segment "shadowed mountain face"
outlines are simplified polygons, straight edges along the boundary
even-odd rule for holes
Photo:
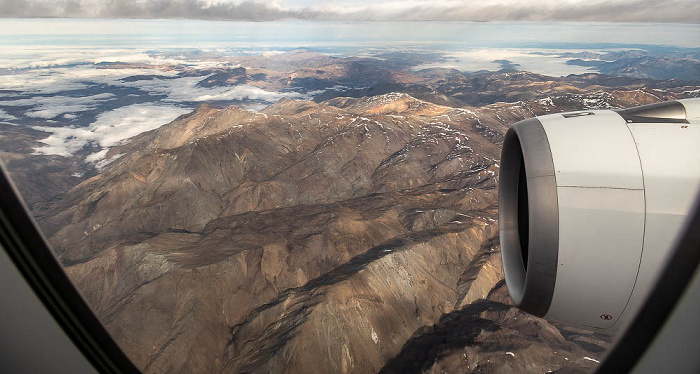
[[[583,108],[588,104],[630,106],[659,100],[644,91],[611,91],[466,109],[437,105],[398,93],[359,98],[335,98],[321,103],[283,100],[257,113],[230,107],[221,110],[207,105],[156,130],[139,135],[110,151],[109,157],[123,155],[104,170],[48,204],[34,206],[40,224],[73,279],[112,334],[137,365],[146,372],[290,372],[508,372],[592,369],[608,344],[608,337],[556,326],[513,309],[503,286],[497,232],[497,182],[500,142],[509,125],[537,114]]]
[[[390,361],[381,369],[380,373],[514,373],[538,372],[583,373],[593,371],[597,365],[596,358],[610,346],[610,337],[603,334],[555,325],[518,310],[509,305],[510,300],[503,280],[494,287],[485,300],[479,300],[442,316],[435,325],[422,327],[404,346],[400,354]]]

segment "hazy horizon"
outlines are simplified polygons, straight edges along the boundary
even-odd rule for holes
[[[339,45],[355,43],[361,45],[396,42],[484,45],[535,45],[552,44],[660,45],[690,48],[700,48],[700,24],[577,22],[519,22],[509,21],[475,22],[454,21],[446,22],[422,21],[409,21],[412,27],[406,28],[406,22],[317,21],[285,20],[266,22],[212,20],[124,19],[28,18],[24,19],[0,18],[0,44],[21,44],[27,39],[17,39],[18,36],[50,35],[54,37],[64,36],[76,38],[80,35],[103,36],[115,35],[128,36],[142,41],[149,36],[170,36],[171,40],[179,44],[188,41],[187,34],[194,41],[208,41],[212,43],[296,43],[300,46],[307,44],[326,44]]]

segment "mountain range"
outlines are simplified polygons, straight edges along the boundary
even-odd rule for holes
[[[233,106],[218,108],[206,104],[153,131],[142,133],[109,150],[106,158],[114,160],[99,173],[58,196],[32,206],[37,219],[70,276],[105,325],[138,367],[147,373],[204,372],[347,372],[425,372],[498,373],[534,371],[583,372],[594,368],[613,339],[608,335],[559,325],[522,313],[511,305],[502,277],[497,220],[497,193],[500,147],[505,132],[511,124],[534,115],[595,107],[626,107],[670,99],[683,94],[645,88],[588,90],[554,81],[542,82],[527,73],[501,73],[502,81],[485,76],[480,86],[498,92],[499,87],[521,85],[523,92],[546,92],[547,97],[478,107],[453,107],[398,92],[362,97],[335,97],[319,102],[284,99],[257,112]],[[575,79],[591,82],[607,78],[594,76]]]

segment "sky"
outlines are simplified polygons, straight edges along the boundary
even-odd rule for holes
[[[341,0],[331,1],[309,0],[54,0],[0,0],[0,18],[48,17],[93,18],[147,18],[261,21],[289,19],[340,21],[565,21],[610,22],[700,23],[700,0],[545,0],[487,0],[469,1],[447,0]]]

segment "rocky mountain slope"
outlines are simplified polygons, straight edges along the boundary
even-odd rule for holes
[[[669,98],[643,89],[560,94],[547,99],[495,104],[479,108],[442,106],[399,93],[359,98],[338,97],[322,102],[283,100],[259,112],[202,105],[196,111],[112,149],[107,157],[116,159],[100,174],[88,179],[54,201],[34,207],[40,224],[71,276],[115,338],[138,366],[148,373],[207,372],[305,372],[510,372],[591,369],[603,354],[610,337],[554,325],[513,309],[503,286],[498,241],[496,190],[501,140],[508,126],[522,119],[549,112],[594,107],[640,105]]]

